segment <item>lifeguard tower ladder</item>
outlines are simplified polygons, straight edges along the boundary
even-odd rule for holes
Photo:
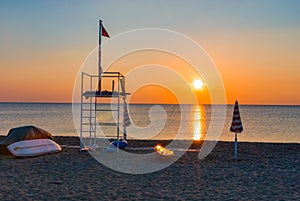
[[[85,140],[85,143],[86,146],[97,147],[97,138],[108,138],[113,139],[120,140],[120,132],[123,125],[123,139],[126,140],[126,122],[124,115],[127,111],[126,96],[130,94],[125,92],[125,76],[119,72],[103,72],[103,73],[99,82],[98,75],[90,75],[86,73],[82,72],[81,93],[81,98],[80,139],[80,148],[83,149],[83,140]],[[100,132],[99,125],[102,131],[106,127],[116,128],[110,130],[110,131],[115,129],[116,134],[110,135],[107,134],[103,135],[103,132]],[[111,82],[111,88],[109,91],[107,88],[107,83]],[[99,118],[99,116],[108,116],[113,118],[104,118]],[[117,86],[115,90],[115,83],[117,83]],[[104,84],[106,81],[106,87]],[[96,91],[95,88],[99,88]],[[107,102],[103,102],[104,99]]]

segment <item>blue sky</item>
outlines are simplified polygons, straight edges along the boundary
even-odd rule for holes
[[[300,20],[300,2],[296,0],[282,1],[271,0],[241,1],[234,0],[220,1],[199,1],[195,0],[181,1],[168,1],[164,0],[144,1],[131,0],[109,1],[81,1],[75,0],[71,1],[61,0],[48,1],[30,0],[26,1],[2,0],[0,10],[1,23],[2,31],[1,42],[6,41],[12,42],[22,40],[27,46],[26,42],[38,46],[74,45],[78,44],[87,43],[93,44],[98,39],[94,36],[97,31],[97,19],[102,18],[111,35],[115,35],[128,30],[137,28],[160,27],[182,32],[191,37],[200,34],[206,35],[212,32],[219,32],[220,36],[229,32],[230,34],[245,31],[254,31],[255,29],[276,30],[299,28]]]

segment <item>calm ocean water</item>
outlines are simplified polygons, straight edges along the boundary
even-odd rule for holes
[[[185,139],[203,139],[208,136],[206,134],[209,127],[215,125],[210,121],[211,113],[211,108],[208,104],[197,107],[192,105],[185,105],[180,108],[178,105],[167,105],[155,106],[149,115],[149,111],[153,105],[130,105],[129,109],[132,122],[137,126],[136,129],[132,126],[128,128],[128,132],[129,138],[148,139],[173,139],[176,135],[179,129],[184,132]],[[256,142],[295,142],[300,143],[300,106],[266,106],[240,105],[240,111],[244,128],[244,132],[238,136],[239,141]],[[73,136],[77,135],[73,120],[72,109],[72,104],[24,103],[0,103],[0,135],[6,135],[10,128],[26,125],[35,125],[49,131],[54,135]],[[228,104],[226,114],[225,123],[220,140],[227,141],[233,141],[234,134],[229,132],[231,122],[233,106]],[[100,113],[98,119],[103,118]],[[115,132],[109,130],[106,132]]]

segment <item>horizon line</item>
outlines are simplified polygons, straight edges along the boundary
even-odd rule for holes
[[[72,102],[44,102],[26,101],[0,101],[0,104],[72,104],[74,103]],[[250,106],[300,106],[300,104],[271,104],[253,103],[249,103],[241,104],[239,101],[239,105]],[[129,105],[194,105],[196,104],[186,103],[181,104],[175,103],[150,103],[144,102],[146,103],[126,103]],[[202,104],[197,104],[200,105],[234,105],[234,103],[220,104],[216,104],[204,103]],[[101,104],[112,104],[110,103],[98,103]],[[81,104],[79,103],[81,102],[77,102],[73,104]]]

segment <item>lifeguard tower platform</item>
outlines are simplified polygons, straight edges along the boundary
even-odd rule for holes
[[[98,82],[98,75],[92,75],[82,72],[81,93],[80,138],[80,147],[83,148],[83,141],[85,138],[85,146],[91,146],[91,147],[96,148],[97,144],[97,139],[103,138],[107,138],[118,141],[122,139],[126,140],[126,127],[130,122],[128,115],[127,109],[126,96],[131,94],[125,91],[125,76],[119,72],[103,72],[100,80]],[[108,88],[108,83],[111,83],[111,89]],[[89,141],[88,145],[87,144],[87,138]]]

